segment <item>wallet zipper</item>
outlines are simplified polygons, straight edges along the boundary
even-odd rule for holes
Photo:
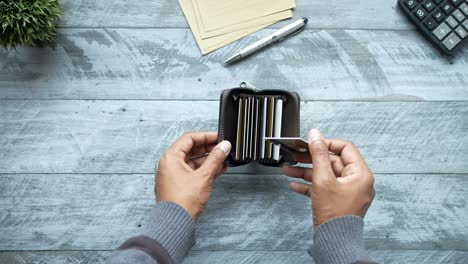
[[[239,86],[241,88],[246,88],[254,90],[255,92],[259,92],[259,88],[258,90],[257,87],[249,83],[244,81],[245,82],[241,82]]]

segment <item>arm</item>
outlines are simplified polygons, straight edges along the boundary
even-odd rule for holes
[[[129,239],[119,246],[109,258],[106,263],[157,264],[180,263],[188,252],[195,242],[195,221],[203,211],[209,197],[213,180],[224,172],[226,168],[223,163],[232,146],[227,140],[216,145],[217,133],[186,133],[173,144],[160,159],[155,179],[155,190],[157,203],[152,209],[148,220],[141,235]],[[192,157],[201,155],[210,152],[209,156],[193,159]]]
[[[311,199],[314,231],[314,246],[309,252],[317,264],[346,263],[370,263],[370,259],[364,245],[363,236],[364,217],[372,201],[375,194],[373,186],[374,178],[365,161],[355,146],[350,142],[335,139],[327,141],[318,130],[314,129],[308,133],[309,149],[309,155],[295,157],[300,162],[312,162],[314,168],[310,169],[291,167],[284,167],[282,172],[291,177],[300,178],[312,184],[307,184],[295,182],[290,182],[290,187],[293,191],[305,195]]]

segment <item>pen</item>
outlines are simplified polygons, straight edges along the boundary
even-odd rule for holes
[[[236,54],[226,60],[225,63],[228,64],[234,62],[243,58],[271,44],[279,41],[286,37],[291,36],[299,32],[304,29],[308,21],[308,18],[302,18],[282,28],[270,35],[248,46],[241,50]]]

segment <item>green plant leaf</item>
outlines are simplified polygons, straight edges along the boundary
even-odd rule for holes
[[[0,0],[0,26],[1,30],[0,39],[0,46],[7,48],[13,48],[19,45],[32,45],[39,42],[50,41],[55,34],[56,29],[55,25],[60,16],[60,9],[58,0]]]

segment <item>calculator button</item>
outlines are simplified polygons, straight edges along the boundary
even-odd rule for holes
[[[406,0],[405,3],[406,6],[411,10],[413,10],[416,5],[417,5],[416,0]]]
[[[468,20],[465,20],[463,23],[463,25],[467,31],[468,29]]]
[[[463,26],[460,26],[455,30],[460,37],[462,39],[463,39],[468,35],[467,31],[466,31],[461,27]]]
[[[460,38],[454,33],[452,33],[442,42],[445,47],[450,51],[451,50],[460,42]]]
[[[446,15],[439,9],[437,10],[433,13],[433,17],[438,21],[436,22],[441,22],[445,17]]]
[[[420,9],[416,10],[414,14],[420,19],[418,20],[422,20],[426,15],[426,11],[423,10],[425,9],[419,8]]]
[[[420,19],[418,20],[422,20],[426,15],[426,11],[424,9],[420,8],[417,10],[416,10],[414,14]]]
[[[450,3],[446,3],[442,5],[442,8],[445,13],[448,14],[452,11],[453,8],[452,5],[448,4]]]
[[[435,8],[435,4],[430,0],[426,0],[428,1],[425,1],[423,5],[424,5],[425,9],[429,12],[430,12]]]
[[[462,22],[465,17],[460,10],[456,10],[451,14],[460,22]]]
[[[462,0],[450,0],[453,5],[456,6],[457,6],[462,3]]]
[[[449,16],[446,20],[447,23],[453,28],[455,28],[458,24],[458,23],[453,16]]]
[[[425,26],[430,30],[434,29],[437,25],[437,23],[432,17],[428,17],[424,22]]]
[[[434,35],[440,40],[441,40],[450,32],[450,28],[444,22],[438,26],[433,32]]]
[[[463,3],[460,7],[460,8],[467,17],[468,15],[468,5],[467,3]]]

